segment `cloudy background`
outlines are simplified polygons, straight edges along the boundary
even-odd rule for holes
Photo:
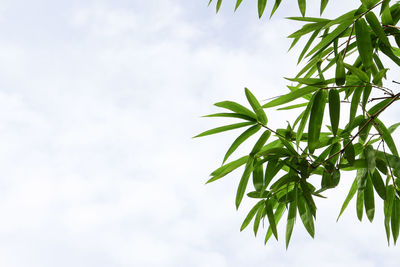
[[[284,38],[300,24],[282,19],[288,15],[298,15],[297,6],[283,2],[274,19],[257,20],[255,1],[244,1],[240,10],[233,15],[233,1],[225,0],[220,14],[216,17],[214,7],[207,8],[207,0],[186,1],[182,0],[116,0],[54,1],[0,0],[0,265],[5,267],[52,266],[257,266],[395,266],[400,248],[387,247],[382,218],[382,204],[378,204],[374,224],[357,222],[353,202],[340,221],[336,223],[337,214],[353,176],[342,179],[343,186],[317,203],[319,210],[314,241],[310,238],[298,219],[289,251],[285,250],[282,228],[280,242],[271,239],[267,247],[263,245],[264,229],[255,240],[251,228],[240,234],[239,229],[252,200],[246,199],[239,211],[235,211],[234,200],[239,174],[233,174],[215,183],[205,186],[208,174],[219,166],[225,152],[237,133],[192,140],[193,135],[227,121],[215,119],[200,119],[201,115],[218,111],[212,104],[224,100],[245,101],[243,87],[247,86],[261,99],[281,94],[286,84],[282,77],[294,75],[296,68],[296,52],[286,53],[291,40]],[[271,124],[277,127],[285,126],[284,120],[289,119],[290,113],[269,113]],[[343,1],[344,5],[327,8],[333,15],[358,3]],[[392,107],[384,119],[387,123],[395,122],[395,111]],[[245,146],[236,156],[247,151]]]

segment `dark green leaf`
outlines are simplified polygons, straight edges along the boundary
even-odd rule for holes
[[[384,200],[386,199],[386,190],[385,185],[379,172],[375,171],[371,177],[372,182],[375,189],[379,196]]]
[[[245,156],[226,164],[217,169],[211,173],[211,176],[213,176],[209,181],[208,179],[207,183],[210,183],[223,177],[231,172],[244,164],[248,161],[249,156]]]
[[[235,7],[235,12],[237,10],[240,5],[242,1],[243,0],[237,0]]]
[[[394,197],[393,204],[391,219],[391,225],[394,242],[395,245],[396,243],[399,235],[400,223],[400,200],[396,197]]]
[[[311,153],[314,151],[317,146],[319,142],[319,139],[324,112],[326,101],[326,91],[324,90],[319,90],[316,95],[315,98],[311,111],[308,132],[308,146]]]
[[[345,70],[343,61],[342,56],[343,55],[338,55],[336,65],[335,81],[338,86],[341,86],[345,84],[346,78]]]
[[[363,213],[364,195],[364,190],[358,190],[357,193],[357,197],[356,208],[357,216],[360,221],[362,221]]]
[[[256,190],[257,191],[261,192],[261,191],[263,187],[264,176],[263,169],[263,164],[257,165],[256,164],[257,159],[254,164],[253,177],[253,183],[254,187]]]
[[[371,174],[373,174],[376,167],[376,160],[375,162],[376,157],[374,148],[370,145],[366,147],[364,151],[365,158],[367,162],[368,169]]]
[[[376,35],[377,35],[381,42],[383,42],[386,46],[391,47],[389,40],[386,35],[379,21],[373,12],[368,12],[365,16],[369,24]]]
[[[289,207],[288,215],[287,219],[286,232],[286,248],[287,250],[290,241],[293,230],[294,225],[297,215],[297,185],[294,189],[295,196],[293,202],[290,202]]]
[[[259,18],[261,18],[265,9],[267,1],[268,0],[258,0],[258,12]]]
[[[356,116],[358,106],[360,102],[362,92],[364,88],[362,87],[357,87],[354,92],[351,102],[350,110],[350,114],[349,123],[351,124]]]
[[[364,203],[367,217],[371,223],[373,220],[375,211],[374,194],[373,185],[371,180],[370,175],[368,175],[366,187],[364,191]]]
[[[393,207],[394,198],[395,198],[393,185],[391,185],[387,187],[386,197],[387,196],[386,200],[384,202],[384,217],[385,215],[384,221],[387,238],[388,244],[390,240],[390,225]]]
[[[361,18],[355,21],[355,27],[356,38],[358,50],[362,61],[362,63],[366,69],[370,69],[372,64],[372,57],[373,51],[370,34],[368,26],[363,18]]]
[[[308,233],[313,237],[315,232],[314,227],[313,217],[311,213],[304,197],[300,194],[298,197],[298,209],[300,216],[301,219]]]
[[[276,109],[279,110],[289,110],[297,108],[303,107],[308,105],[308,103],[300,103],[302,104],[297,104],[284,107]]]
[[[296,142],[297,146],[298,146],[303,134],[304,129],[309,117],[311,110],[315,97],[316,94],[315,93],[309,102],[305,110],[298,128],[296,135]]]
[[[259,152],[264,145],[270,136],[271,134],[272,133],[268,130],[266,130],[260,137],[254,146],[250,154],[253,155]]]
[[[338,128],[340,117],[340,98],[338,90],[332,89],[329,91],[329,112],[332,130],[333,135],[336,136]]]
[[[276,209],[274,216],[275,216],[275,225],[277,225],[280,220],[285,209],[285,204],[281,204],[283,203],[279,204],[277,208]],[[264,243],[266,244],[269,239],[272,235],[272,231],[270,226],[267,231]]]
[[[272,9],[270,17],[272,17],[275,12],[279,6],[282,0],[275,0],[275,3]]]
[[[222,3],[222,0],[218,0],[216,7],[216,12],[218,13],[219,10]]]
[[[346,68],[352,73],[358,77],[361,81],[365,82],[369,82],[369,78],[367,74],[365,72],[358,68],[348,64],[344,63],[345,68]]]
[[[269,200],[267,200],[265,205],[265,209],[266,213],[272,232],[277,240],[278,240],[278,235],[277,230],[276,219],[274,215],[271,203]]]
[[[261,219],[264,212],[265,207],[263,206],[265,205],[263,205],[259,207],[255,218],[254,223],[253,230],[256,237],[258,230]]]
[[[375,120],[376,124],[374,124],[375,128],[382,134],[382,137],[385,142],[391,151],[395,156],[399,156],[397,149],[390,132],[389,131],[386,127],[379,119],[375,118]]]
[[[253,118],[246,115],[235,113],[214,113],[216,114],[212,114],[203,116],[204,117],[225,117],[238,118],[250,121],[256,122],[256,119]]]

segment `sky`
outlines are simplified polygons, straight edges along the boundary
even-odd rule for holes
[[[7,267],[94,266],[98,267],[147,266],[319,266],[395,266],[400,248],[387,245],[383,224],[382,203],[377,205],[376,217],[373,223],[357,221],[353,201],[338,223],[336,218],[354,174],[343,177],[339,187],[317,203],[316,237],[310,239],[299,219],[296,223],[289,251],[284,248],[284,228],[280,228],[280,242],[272,240],[264,247],[264,228],[255,239],[251,229],[239,232],[242,221],[253,201],[247,198],[237,212],[233,201],[241,173],[234,173],[217,182],[205,186],[209,173],[220,165],[224,154],[238,132],[200,139],[191,139],[196,134],[228,121],[199,117],[219,110],[211,104],[225,99],[245,103],[243,87],[249,87],[260,100],[282,94],[286,85],[284,78],[295,75],[298,50],[287,52],[290,42],[286,37],[301,24],[283,19],[289,15],[299,15],[296,6],[284,2],[273,19],[257,19],[256,4],[245,0],[237,12],[233,13],[234,1],[225,0],[218,16],[213,6],[207,7],[208,0],[196,1],[172,0],[87,0],[54,1],[0,0],[0,264]],[[277,113],[271,110],[267,114],[273,127],[285,127],[293,112]],[[357,1],[341,1],[328,4],[327,14],[332,16],[357,5]],[[389,124],[396,122],[396,109],[391,107],[382,119]],[[249,147],[243,146],[235,156],[245,153]],[[317,14],[310,6],[310,14]],[[311,6],[319,2],[309,1]]]

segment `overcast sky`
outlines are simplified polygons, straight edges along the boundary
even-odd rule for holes
[[[239,211],[235,211],[234,200],[240,173],[235,173],[213,184],[204,185],[210,172],[221,164],[224,153],[238,133],[193,140],[191,136],[227,121],[199,117],[217,111],[211,104],[224,100],[233,100],[245,103],[243,89],[246,85],[261,99],[283,94],[286,83],[282,77],[295,75],[297,51],[286,53],[291,40],[284,38],[301,24],[287,21],[282,17],[299,14],[296,6],[283,3],[275,18],[258,20],[254,1],[244,1],[237,13],[233,14],[234,1],[225,0],[220,14],[216,16],[214,7],[207,7],[208,0],[107,0],[64,1],[44,0],[0,0],[0,265],[7,267],[39,267],[182,266],[364,266],[398,266],[399,247],[387,247],[383,223],[382,203],[377,204],[375,223],[357,222],[353,201],[338,224],[335,219],[354,176],[343,177],[340,189],[328,194],[329,199],[317,201],[316,239],[310,239],[299,219],[296,224],[290,248],[286,252],[284,242],[284,229],[280,228],[280,243],[273,240],[263,246],[264,230],[255,238],[250,228],[242,233],[238,231],[252,200],[246,199]],[[282,128],[291,113],[269,113],[271,125]],[[346,5],[331,7],[338,1],[331,1],[327,11],[336,14],[357,4],[342,0]],[[395,122],[395,111],[393,107],[385,117],[387,122]]]

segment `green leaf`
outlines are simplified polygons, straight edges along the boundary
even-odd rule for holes
[[[267,1],[268,0],[258,0],[258,12],[259,18],[261,18],[265,9]]]
[[[290,202],[289,207],[288,215],[287,219],[286,232],[286,250],[288,247],[292,234],[294,225],[297,215],[297,185],[294,189],[295,197],[293,202]]]
[[[307,106],[308,105],[308,101],[307,103],[304,103],[292,105],[276,109],[279,110],[289,110],[301,107]]]
[[[362,4],[366,7],[365,8],[369,9],[373,7],[378,1],[376,0],[361,0]]]
[[[393,25],[393,19],[391,15],[391,13],[389,5],[387,5],[384,9],[381,16],[382,21],[383,25]]]
[[[275,0],[275,3],[272,9],[270,17],[272,17],[275,12],[279,6],[282,0]]]
[[[320,13],[320,15],[322,15],[329,1],[330,0],[321,0]]]
[[[391,151],[395,156],[399,156],[397,149],[397,148],[389,131],[386,127],[379,119],[375,118],[376,125],[375,123],[374,126],[377,130],[379,132],[382,134],[382,137],[385,142]]]
[[[246,165],[245,169],[239,184],[237,191],[235,203],[236,205],[236,209],[238,209],[242,200],[247,187],[248,182],[251,172],[252,174],[253,168],[253,164],[254,158],[250,156]]]
[[[374,147],[373,149],[372,145],[369,145],[365,148],[364,153],[368,168],[368,171],[372,174],[373,174],[376,167],[376,160],[375,162],[376,157]]]
[[[313,86],[306,86],[306,87],[298,89],[275,99],[267,103],[262,106],[264,108],[268,108],[284,104],[292,101],[308,94],[312,93],[317,90],[318,90],[318,88]]]
[[[357,216],[360,221],[362,221],[363,212],[364,196],[364,190],[358,190],[357,193],[357,197],[356,208]]]
[[[368,12],[365,16],[369,24],[376,35],[377,35],[381,42],[383,42],[386,46],[391,47],[389,40],[386,35],[382,27],[382,26],[376,16],[373,12]]]
[[[256,114],[251,111],[245,107],[235,102],[231,101],[224,101],[213,104],[216,105],[214,106],[225,108],[230,110],[236,113],[245,115],[254,119],[258,119],[257,118]]]
[[[249,89],[245,88],[245,92],[247,99],[252,107],[257,116],[257,119],[264,125],[266,125],[268,121],[267,117],[259,102],[251,92]]]
[[[223,162],[224,163],[228,158],[239,146],[241,144],[251,136],[258,132],[261,128],[261,126],[259,125],[255,125],[249,128],[240,135],[232,144],[229,148],[224,157]]]
[[[369,99],[370,94],[372,90],[372,86],[369,84],[367,85],[366,85],[364,90],[363,90],[362,107],[363,113],[366,113],[364,112],[366,109],[366,105]]]
[[[319,142],[319,139],[321,128],[324,112],[326,101],[326,91],[324,90],[319,90],[316,95],[314,101],[311,111],[308,132],[308,146],[311,153],[313,153]]]
[[[285,204],[281,203],[282,204],[279,204],[275,211],[275,215],[274,213],[275,219],[275,225],[277,225],[280,220],[285,209]],[[271,236],[272,236],[272,231],[270,226],[267,231],[264,243],[265,245]]]
[[[246,120],[255,122],[257,121],[253,118],[242,114],[234,113],[214,113],[216,114],[212,114],[203,116],[204,117],[226,117],[237,118]]]
[[[396,123],[392,125],[388,128],[388,130],[391,134],[392,133],[400,126],[400,123]]]
[[[276,223],[276,219],[274,215],[271,203],[271,201],[267,200],[266,199],[265,209],[266,213],[269,223],[271,229],[276,239],[277,240],[278,240],[278,236]]]
[[[300,216],[301,219],[308,233],[313,237],[315,232],[314,227],[313,217],[311,213],[304,197],[300,194],[298,197],[298,209]]]
[[[332,89],[329,91],[329,112],[332,130],[333,135],[336,136],[338,128],[340,117],[340,98],[338,90]]]
[[[316,52],[332,43],[333,41],[341,36],[352,23],[352,19],[350,19],[342,22],[338,27],[326,36],[323,37],[320,43],[317,44],[307,55],[307,57],[315,53]]]
[[[254,222],[253,230],[256,237],[258,230],[259,226],[264,210],[264,206],[260,206],[258,209]]]
[[[263,206],[265,202],[264,200],[260,200],[259,202],[254,205],[252,209],[251,209],[243,222],[241,226],[240,231],[243,231],[249,224],[257,212],[259,208],[259,207]]]
[[[264,183],[264,187],[267,187],[271,181],[275,176],[281,169],[283,165],[283,163],[277,159],[276,159],[268,162],[266,167]]]
[[[219,179],[225,176],[231,172],[244,164],[248,161],[249,156],[244,156],[236,160],[226,164],[220,167],[211,173],[212,178],[205,183],[210,183]]]
[[[251,155],[253,155],[259,152],[264,145],[270,136],[271,134],[272,133],[268,130],[266,130],[260,137],[254,146],[250,154]]]
[[[390,240],[390,225],[393,207],[394,197],[395,199],[394,189],[393,185],[391,185],[387,187],[386,197],[387,196],[386,200],[384,202],[384,217],[385,215],[384,221],[387,238],[388,244]]]
[[[303,17],[305,16],[306,8],[306,0],[298,0],[298,3],[299,9]]]
[[[235,8],[235,12],[237,10],[240,5],[242,1],[243,0],[237,0]]]
[[[361,81],[365,82],[369,82],[369,78],[367,74],[365,72],[358,68],[348,64],[344,63],[345,68],[346,68],[352,73],[358,77]]]
[[[253,183],[254,187],[258,192],[262,193],[263,184],[264,178],[263,168],[262,164],[257,165],[256,161],[257,162],[258,160],[256,159],[255,163],[254,161],[253,179]]]
[[[253,122],[241,122],[243,123],[238,123],[224,126],[215,128],[204,132],[194,137],[192,138],[195,138],[210,135],[218,133],[235,129],[247,126],[252,125],[255,123]]]
[[[371,223],[373,220],[375,211],[374,194],[373,185],[369,174],[367,177],[367,182],[366,187],[364,191],[364,203],[367,217]]]
[[[386,190],[385,185],[381,176],[378,171],[376,171],[371,175],[371,179],[374,187],[379,196],[384,200],[386,199]]]
[[[350,114],[349,123],[351,124],[356,116],[358,106],[360,102],[362,92],[364,88],[362,87],[357,87],[354,92],[351,102],[350,110]]]
[[[315,93],[309,102],[304,112],[298,128],[296,135],[296,145],[298,146],[302,137],[305,126],[307,122],[314,102],[315,96],[316,95]]]
[[[218,13],[219,10],[222,3],[222,0],[218,0],[216,7],[216,12]]]
[[[391,219],[391,225],[394,242],[395,245],[396,243],[399,235],[400,223],[400,200],[396,197],[394,197],[393,204]]]
[[[363,18],[361,18],[355,21],[355,31],[358,50],[362,61],[362,63],[366,69],[370,69],[372,64],[372,57],[373,51],[370,34],[368,26]]]
[[[345,139],[343,142],[343,146],[346,147],[344,151],[344,158],[352,165],[354,163],[355,157],[355,152],[354,147],[350,140],[349,139]],[[347,148],[346,146],[347,144]]]
[[[337,220],[337,222],[344,211],[347,207],[349,203],[354,196],[357,191],[357,179],[354,179],[354,181],[346,198],[343,204],[342,205],[340,212],[338,216]]]
[[[338,55],[336,65],[335,81],[338,86],[341,86],[345,84],[346,78],[345,70],[343,61],[342,56],[343,55]]]
[[[300,54],[299,58],[298,59],[298,63],[297,61],[298,65],[303,58],[305,54],[306,53],[313,42],[318,35],[319,31],[320,32],[319,28],[318,30],[315,30],[311,37],[308,40],[301,53]]]

